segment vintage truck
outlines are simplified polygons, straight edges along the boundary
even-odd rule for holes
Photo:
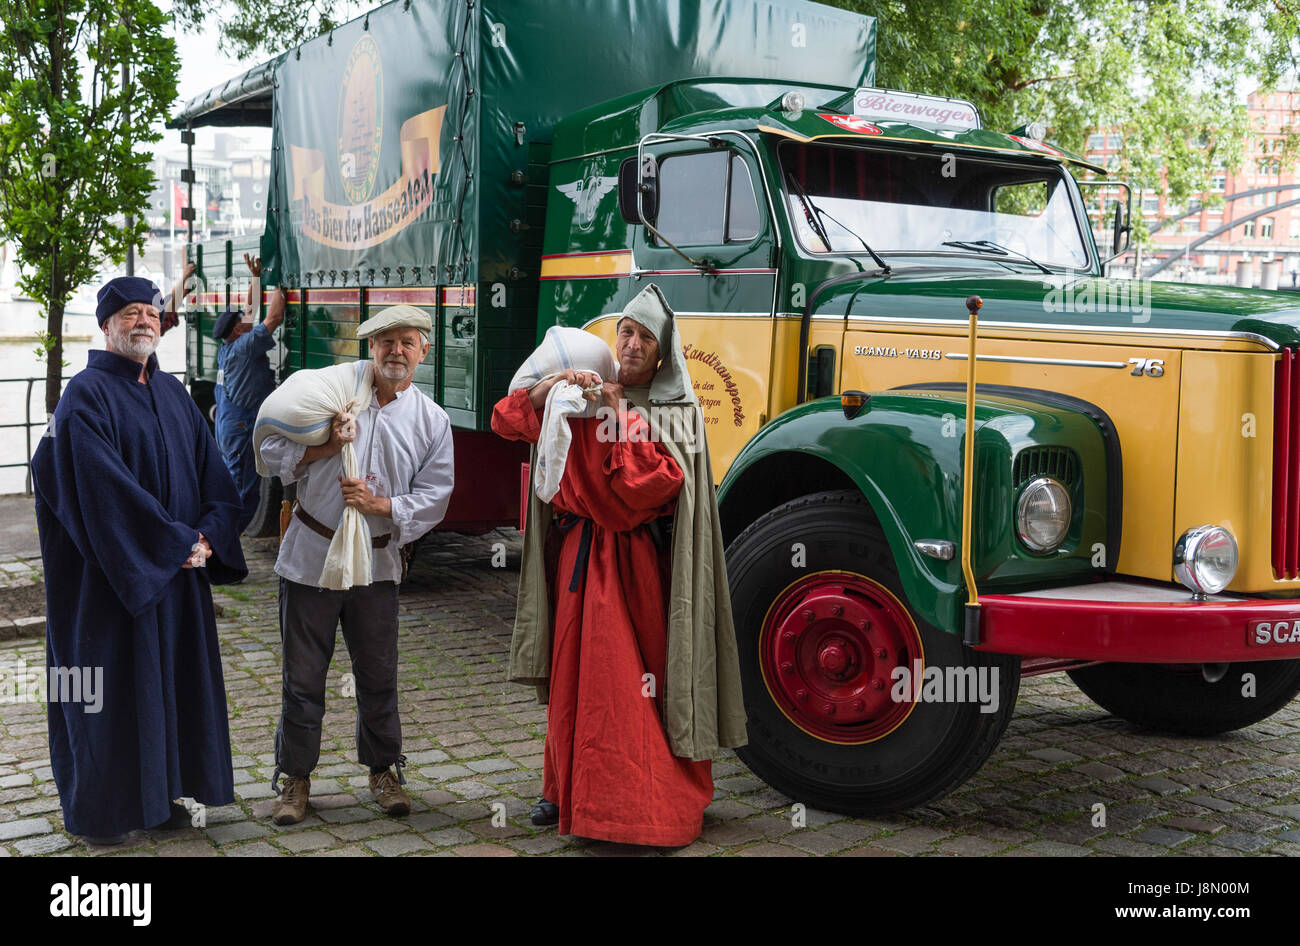
[[[290,51],[184,106],[173,126],[269,124],[274,148],[266,230],[257,240],[271,283],[290,287],[291,310],[276,357],[281,374],[367,355],[354,330],[372,308],[400,301],[429,307],[437,338],[417,381],[457,424],[457,489],[446,527],[471,531],[516,521],[522,456],[487,431],[487,417],[514,369],[549,325],[581,326],[609,340],[622,305],[653,280],[676,309],[719,485],[751,740],[740,756],[761,778],[798,801],[856,814],[914,807],[954,789],[985,762],[1013,714],[1021,675],[1063,670],[1101,707],[1140,726],[1206,735],[1254,724],[1286,706],[1300,690],[1300,314],[1290,295],[1107,279],[1105,264],[1127,245],[1126,199],[1112,199],[1100,247],[1075,169],[1101,169],[1045,141],[1042,128],[988,131],[970,103],[874,88],[874,21],[802,0],[568,0],[553,4],[400,1]],[[209,284],[188,315],[190,388],[203,403],[216,370],[207,331],[217,306],[239,296],[239,240],[192,246]]]

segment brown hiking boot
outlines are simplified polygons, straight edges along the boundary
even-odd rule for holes
[[[403,816],[409,814],[411,809],[411,799],[399,783],[397,776],[390,769],[386,769],[383,773],[369,775],[369,788],[383,811],[390,816]]]
[[[290,825],[300,823],[306,817],[310,787],[310,779],[305,776],[286,776],[279,799],[273,804],[272,819],[276,825]]]

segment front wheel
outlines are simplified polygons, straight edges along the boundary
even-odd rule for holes
[[[1242,728],[1264,720],[1289,704],[1300,690],[1300,660],[1236,662],[1215,682],[1207,681],[1199,666],[1111,663],[1069,671],[1069,676],[1085,695],[1112,714],[1144,727],[1184,735],[1214,735]]]
[[[797,498],[756,520],[729,546],[727,554],[750,742],[737,753],[761,779],[793,799],[823,809],[855,815],[875,815],[918,806],[955,789],[985,763],[1012,715],[1019,688],[1019,658],[973,652],[957,637],[925,623],[907,605],[887,541],[867,502],[856,492],[828,492]]]

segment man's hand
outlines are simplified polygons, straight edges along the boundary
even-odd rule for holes
[[[600,379],[594,372],[567,369],[562,372],[542,380],[529,390],[529,398],[534,408],[540,411],[544,408],[550,390],[562,380],[585,388],[598,384]],[[597,394],[587,394],[583,396],[588,400],[593,401],[597,399]]]
[[[195,549],[182,567],[188,569],[193,568],[197,565],[201,567],[213,553],[210,545],[207,539],[200,532]]]
[[[160,338],[170,329],[179,324],[179,313],[183,297],[187,294],[187,287],[196,270],[196,265],[192,260],[186,263],[182,277],[173,287],[166,305],[160,317]]]
[[[356,434],[355,419],[349,414],[345,412],[339,412],[332,421],[329,440],[324,444],[308,447],[299,463],[299,467],[305,466],[319,459],[335,455],[341,451],[344,444],[355,440]]]
[[[260,278],[262,270],[262,265],[260,257],[253,257],[248,253],[244,253],[244,260],[252,276]]]
[[[375,515],[391,518],[391,500],[386,497],[376,497],[361,478],[349,478],[339,477],[345,505],[353,507],[365,515]]]
[[[287,297],[283,287],[279,287],[272,295],[267,314],[264,324],[269,332],[274,332],[280,325],[284,319]]]
[[[616,382],[604,382],[601,387],[600,396],[602,405],[609,408],[617,413],[624,398],[624,386]]]
[[[331,427],[331,435],[329,443],[333,448],[332,452],[339,452],[342,448],[343,444],[353,442],[356,437],[356,428],[355,417],[347,412],[340,412],[334,417]]]

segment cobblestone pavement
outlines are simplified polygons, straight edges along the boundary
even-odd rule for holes
[[[237,804],[206,811],[206,827],[145,831],[121,848],[93,849],[65,833],[49,764],[44,705],[30,702],[0,702],[0,855],[358,856],[421,854],[475,856],[636,854],[678,856],[715,855],[1177,855],[1300,854],[1300,702],[1249,730],[1208,739],[1155,736],[1106,715],[1059,673],[1025,680],[1010,728],[987,765],[956,793],[923,809],[892,817],[863,819],[807,810],[805,826],[793,825],[792,801],[757,780],[734,755],[715,762],[716,795],[699,840],[684,849],[663,851],[564,837],[531,826],[526,815],[540,792],[545,715],[530,689],[503,681],[521,546],[516,532],[505,530],[476,539],[441,534],[426,542],[401,595],[400,686],[408,785],[416,807],[407,819],[386,819],[369,795],[365,770],[353,759],[354,703],[340,691],[350,662],[340,641],[331,671],[321,761],[312,781],[312,814],[300,825],[280,829],[270,823],[273,739],[281,685],[272,540],[245,540],[251,575],[242,585],[218,589],[220,636],[231,720]],[[0,589],[39,581],[40,561],[28,550],[0,555]],[[43,638],[0,640],[0,660],[43,670]],[[507,550],[505,568],[492,563],[495,542]],[[1097,803],[1105,805],[1105,826],[1093,826]]]

